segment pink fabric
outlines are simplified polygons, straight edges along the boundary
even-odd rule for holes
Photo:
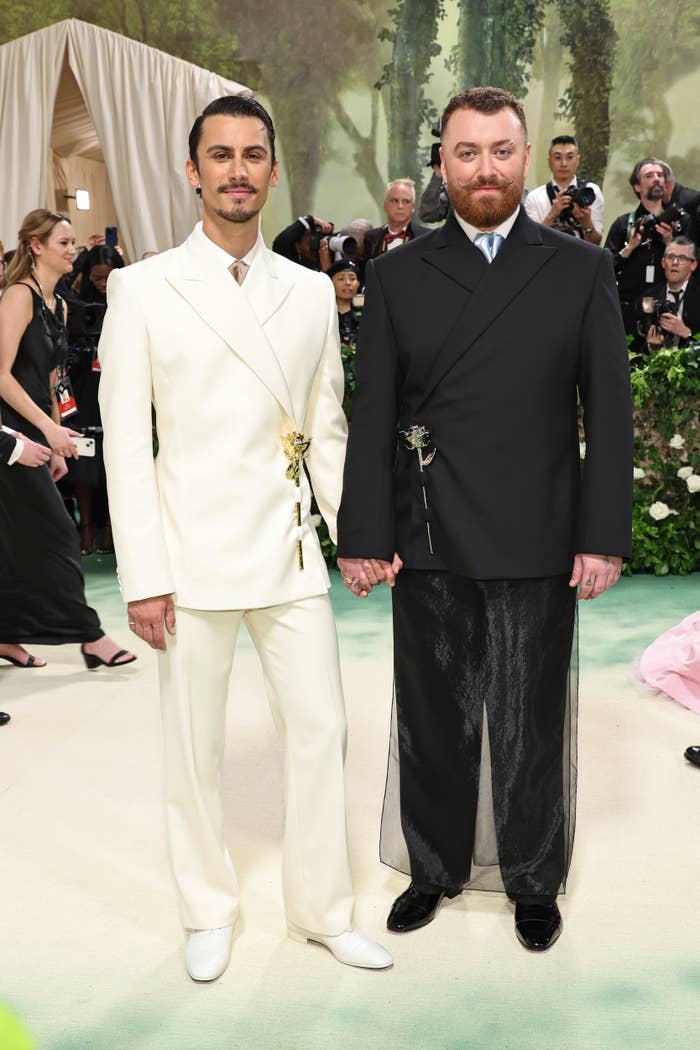
[[[662,691],[685,707],[700,713],[700,610],[689,616],[655,640],[642,654],[639,665],[640,674],[646,683]]]

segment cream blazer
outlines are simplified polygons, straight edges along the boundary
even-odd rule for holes
[[[281,444],[284,434],[299,430],[312,439],[306,463],[317,502],[334,538],[348,428],[342,408],[343,378],[333,282],[271,252],[260,242],[243,289],[211,255],[200,223],[182,246],[110,274],[108,306],[99,347],[101,369],[100,396],[110,509],[121,589],[126,601],[174,592],[179,606],[208,610],[256,608],[281,604],[324,592],[330,583],[310,514],[311,488],[303,470],[298,488],[285,474],[289,463]],[[151,405],[156,413],[159,452],[153,460]],[[298,568],[297,543],[302,542],[304,570]],[[301,524],[297,523],[296,502],[301,502]]]

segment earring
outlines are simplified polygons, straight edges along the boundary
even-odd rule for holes
[[[202,194],[201,188],[200,186],[196,186],[195,188],[195,192],[197,196],[201,198]]]

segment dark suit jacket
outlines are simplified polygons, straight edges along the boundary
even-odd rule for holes
[[[365,235],[364,242],[364,257],[365,261],[376,258],[380,254],[380,247],[382,239],[386,226],[384,225],[379,227],[370,229]],[[408,229],[412,241],[432,231],[430,229],[419,224],[414,221],[408,223]]]
[[[365,307],[359,335],[357,379],[339,520],[339,555],[388,559],[398,550],[408,568],[449,570],[475,578],[542,577],[570,572],[574,552],[630,556],[632,481],[632,414],[627,353],[610,253],[530,221],[522,209],[508,237],[490,266],[451,216],[443,227],[368,264]],[[424,511],[416,453],[408,451],[397,432],[415,423],[429,426],[437,452],[424,474],[430,510]],[[585,467],[581,470],[577,424],[577,392],[584,404],[587,447]],[[435,554],[428,551],[426,518],[430,518]]]
[[[17,443],[15,438],[1,430],[0,431],[0,463],[7,463],[10,457],[15,450]]]

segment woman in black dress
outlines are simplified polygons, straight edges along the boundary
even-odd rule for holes
[[[4,424],[51,449],[50,462],[33,470],[5,469],[0,472],[0,658],[26,668],[38,665],[20,643],[47,644],[79,643],[87,667],[120,666],[137,659],[104,634],[95,611],[86,604],[78,540],[75,528],[54,483],[66,473],[65,458],[77,456],[70,428],[61,426],[56,388],[66,352],[64,303],[53,294],[59,277],[71,271],[74,254],[74,238],[69,220],[58,214],[38,208],[26,217],[18,236],[18,247],[6,276],[7,287],[0,302],[0,415]]]
[[[96,442],[95,457],[81,457],[68,463],[69,472],[66,481],[76,498],[80,516],[81,552],[84,556],[93,552],[98,534],[97,553],[113,553],[102,445],[102,426],[98,400],[100,370],[97,348],[103,316],[99,311],[83,312],[69,300],[69,347],[68,372],[78,411],[70,419],[70,425],[82,430],[88,427]],[[106,290],[107,280],[112,270],[123,266],[123,260],[115,248],[105,245],[98,245],[83,254],[77,279],[72,286],[72,293],[83,303],[103,307],[106,303]],[[76,334],[71,338],[75,318],[90,317],[89,332],[78,325]]]

